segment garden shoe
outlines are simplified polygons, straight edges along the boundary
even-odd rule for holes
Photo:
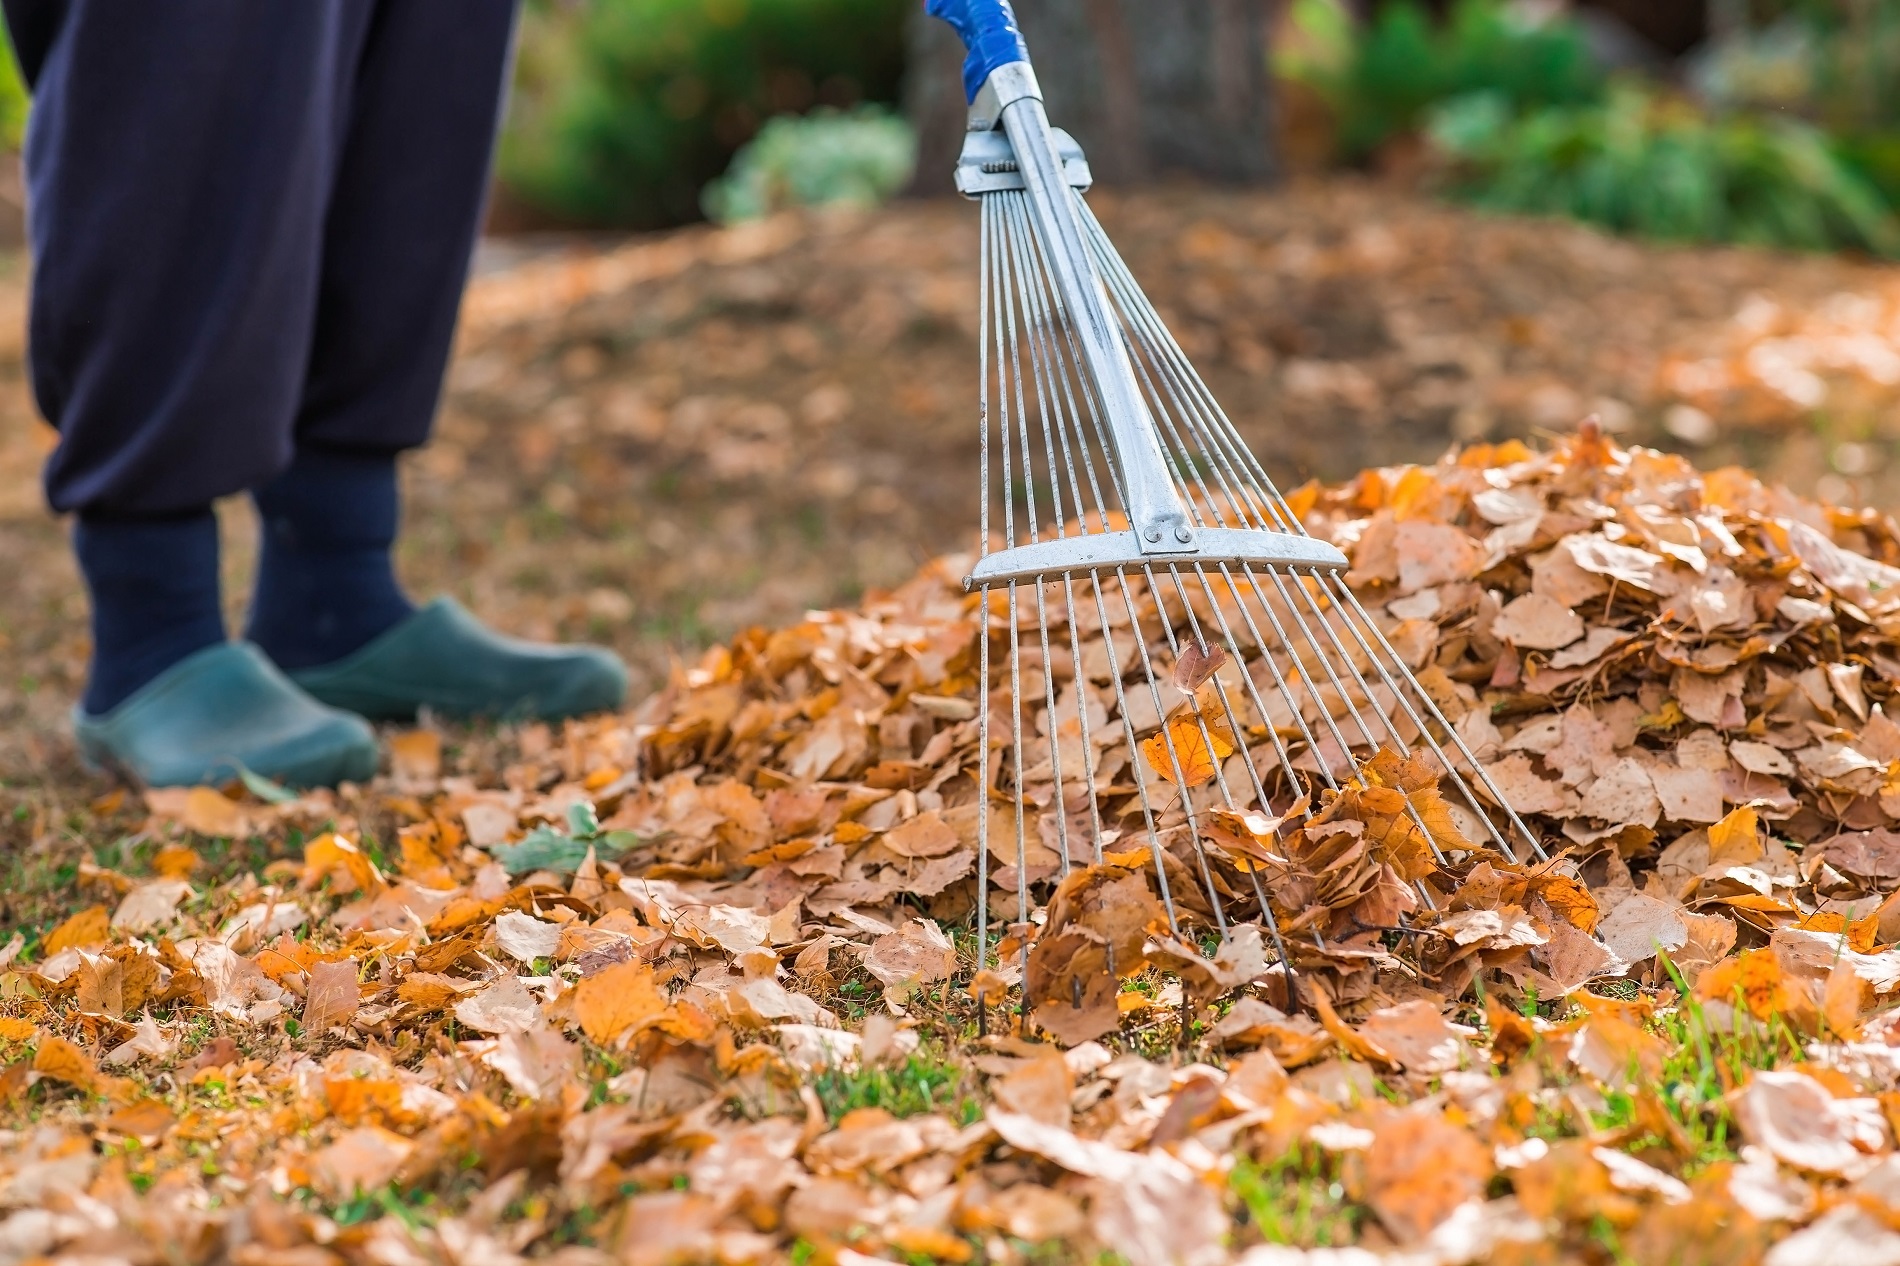
[[[366,781],[377,771],[378,749],[372,730],[359,718],[323,705],[298,688],[254,645],[228,642],[200,650],[174,665],[102,716],[74,709],[75,736],[82,756],[93,767],[112,769],[150,787],[220,784],[239,776],[242,769],[293,786],[330,786],[342,781]]]
[[[292,672],[289,677],[318,700],[374,720],[408,720],[424,706],[443,716],[552,720],[619,707],[628,689],[628,670],[613,652],[593,646],[535,644],[499,634],[486,628],[453,599],[441,596],[348,656],[332,663]]]

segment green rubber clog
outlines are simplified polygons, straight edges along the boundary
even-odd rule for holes
[[[82,757],[94,767],[111,769],[151,787],[220,784],[238,776],[241,767],[269,779],[301,787],[334,785],[342,781],[366,781],[377,771],[378,749],[372,730],[359,718],[322,705],[293,684],[259,649],[247,643],[224,643],[196,652],[164,672],[106,714],[95,717],[75,708],[74,732]]]
[[[291,680],[319,701],[376,720],[409,720],[424,706],[443,716],[554,720],[618,707],[625,698],[629,678],[624,664],[611,651],[589,646],[536,644],[498,634],[486,628],[454,600],[441,596],[353,654],[330,664],[291,672]]]

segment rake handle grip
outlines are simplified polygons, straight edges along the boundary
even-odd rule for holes
[[[984,83],[997,68],[1016,63],[1028,63],[1029,56],[1009,0],[927,0],[926,12],[948,23],[957,33],[969,51],[962,71],[967,99],[973,103]]]

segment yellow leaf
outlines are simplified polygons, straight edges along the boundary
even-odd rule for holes
[[[0,1017],[0,1040],[9,1043],[23,1043],[31,1041],[38,1031],[36,1025],[29,1021],[18,1017]]]
[[[1753,807],[1743,806],[1731,811],[1719,821],[1708,827],[1711,862],[1729,865],[1747,865],[1763,857],[1764,849],[1759,836],[1757,811]]]
[[[102,906],[94,906],[74,914],[59,925],[48,937],[43,948],[44,954],[49,957],[70,948],[85,948],[104,943],[109,939],[109,912]]]
[[[1176,782],[1175,758],[1179,759],[1180,776],[1189,788],[1200,786],[1214,779],[1219,762],[1234,752],[1234,746],[1218,727],[1210,724],[1204,729],[1200,719],[1190,714],[1170,720],[1164,730],[1141,743],[1141,752],[1149,766],[1163,781]]]

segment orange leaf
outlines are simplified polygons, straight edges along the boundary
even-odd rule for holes
[[[169,1132],[176,1123],[176,1117],[163,1102],[150,1098],[143,1098],[132,1102],[110,1114],[104,1122],[106,1128],[112,1132],[154,1142]]]
[[[38,1045],[32,1068],[45,1078],[64,1082],[83,1092],[118,1098],[130,1085],[128,1081],[102,1074],[92,1059],[73,1042],[54,1036],[47,1036]]]
[[[153,868],[160,877],[176,879],[186,879],[201,865],[201,858],[195,850],[185,845],[173,843],[164,846],[153,858]]]
[[[1204,730],[1200,719],[1190,714],[1170,720],[1164,730],[1141,743],[1141,753],[1149,766],[1163,781],[1176,782],[1175,758],[1179,760],[1180,776],[1189,788],[1200,786],[1215,778],[1218,763],[1234,752],[1233,745],[1217,726],[1210,723]]]
[[[627,1033],[660,1019],[667,1010],[667,1001],[655,982],[652,968],[644,962],[632,961],[613,965],[580,981],[574,992],[573,1012],[587,1037],[598,1044],[607,1045]]]
[[[1771,949],[1764,947],[1717,963],[1698,979],[1695,989],[1696,994],[1706,1000],[1732,1001],[1739,995],[1742,1003],[1754,1018],[1766,1020],[1789,1011],[1793,1001],[1784,983],[1779,963]]]
[[[1843,961],[1834,964],[1826,981],[1823,998],[1823,1013],[1828,1025],[1843,1041],[1852,1042],[1860,1040],[1861,1034],[1860,1015],[1867,997],[1871,990],[1860,978],[1850,963]]]
[[[442,746],[440,734],[432,730],[418,729],[393,735],[387,741],[393,772],[399,779],[414,780],[428,780],[436,778],[440,773]]]
[[[1600,907],[1588,888],[1576,879],[1545,866],[1527,876],[1527,888],[1542,899],[1552,912],[1586,933],[1593,933],[1600,918]]]
[[[103,906],[94,906],[74,914],[59,925],[48,937],[43,948],[44,955],[50,957],[68,948],[85,948],[104,943],[109,939],[109,914]]]
[[[358,891],[377,894],[386,886],[381,872],[354,843],[335,833],[326,833],[310,841],[305,847],[301,883],[306,888],[316,888],[326,877],[332,879],[334,893],[343,894]]]

